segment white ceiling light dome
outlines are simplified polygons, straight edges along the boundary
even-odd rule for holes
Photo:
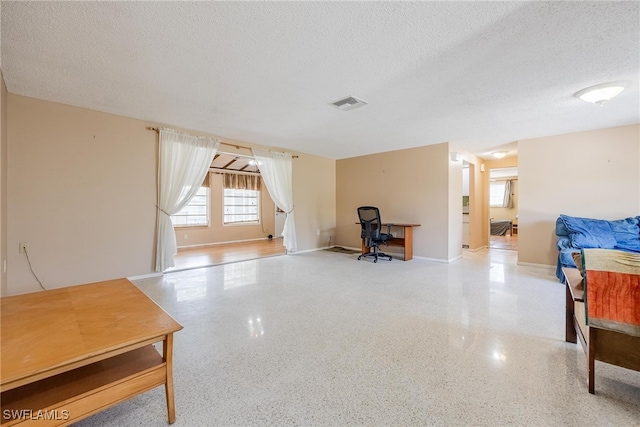
[[[618,95],[623,91],[628,84],[627,82],[620,81],[614,82],[600,84],[583,89],[575,93],[574,96],[585,101],[601,105]]]

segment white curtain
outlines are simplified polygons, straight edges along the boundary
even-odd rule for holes
[[[157,242],[155,271],[160,272],[174,266],[174,257],[177,253],[177,248],[175,234],[170,216],[180,211],[193,197],[203,183],[219,145],[218,141],[210,138],[195,136],[169,129],[160,129],[159,136],[158,193],[158,206],[156,238]]]
[[[502,206],[506,208],[513,208],[512,186],[512,180],[507,180],[505,183],[504,189],[504,193],[503,202]]]
[[[288,253],[297,251],[297,242],[295,228],[292,183],[292,158],[291,154],[257,149],[253,148],[252,150],[255,159],[258,163],[259,170],[265,185],[271,197],[277,206],[287,214],[282,234],[283,238],[283,243]]]

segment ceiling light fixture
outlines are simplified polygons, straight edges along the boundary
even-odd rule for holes
[[[494,158],[500,159],[506,156],[506,152],[502,151],[496,151],[498,152],[493,152],[492,154]]]
[[[618,95],[624,90],[627,85],[627,82],[616,82],[606,83],[593,86],[583,89],[575,93],[574,96],[584,101],[597,104],[601,106],[606,102]]]

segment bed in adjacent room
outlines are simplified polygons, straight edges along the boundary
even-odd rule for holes
[[[490,227],[490,234],[493,235],[503,236],[507,234],[507,231],[511,235],[513,234],[512,229],[513,231],[513,225],[511,220],[499,220],[497,221],[491,220]]]

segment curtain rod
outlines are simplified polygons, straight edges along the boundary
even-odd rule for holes
[[[223,175],[224,174],[231,174],[246,175],[250,175],[261,176],[260,172],[251,172],[236,170],[225,170],[217,168],[209,168],[209,172],[211,173]]]
[[[223,141],[218,140],[219,144],[225,145],[239,149],[243,148],[245,149],[252,150],[252,148],[250,147],[237,144],[228,143]],[[156,127],[147,127],[148,130],[151,130],[159,133],[160,129]],[[291,155],[293,159],[300,157],[296,155]],[[228,154],[232,154],[230,153],[225,153]]]

